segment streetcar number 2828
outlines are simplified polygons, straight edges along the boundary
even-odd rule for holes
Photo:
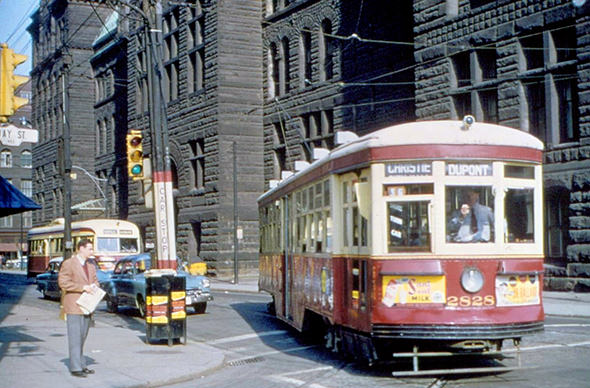
[[[455,307],[486,306],[495,306],[495,297],[492,295],[478,296],[461,296],[460,297],[454,296],[447,296],[447,306]]]

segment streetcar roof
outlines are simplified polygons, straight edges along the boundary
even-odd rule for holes
[[[447,120],[445,121],[426,121],[406,123],[387,127],[358,138],[357,140],[334,149],[333,153],[339,156],[366,148],[402,145],[427,144],[478,145],[516,146],[540,150],[544,149],[543,143],[537,138],[524,131],[494,124],[475,122],[467,127],[461,120]]]
[[[545,148],[541,140],[530,134],[521,130],[495,124],[474,122],[467,126],[462,120],[442,120],[438,121],[422,121],[406,123],[391,126],[372,132],[340,146],[332,150],[325,156],[315,161],[306,168],[281,181],[276,187],[269,190],[259,197],[259,201],[293,181],[302,175],[328,162],[366,149],[383,147],[417,145],[473,145],[519,147],[541,151]]]
[[[102,235],[103,229],[108,228],[110,229],[115,228],[122,228],[136,232],[138,231],[137,227],[134,223],[125,220],[109,219],[92,219],[88,220],[76,221],[72,222],[72,230],[81,229],[91,229],[101,235]],[[59,218],[46,225],[32,228],[28,232],[29,236],[46,234],[47,233],[52,233],[63,232],[64,228],[64,222],[63,218]],[[132,234],[136,235],[137,233]]]

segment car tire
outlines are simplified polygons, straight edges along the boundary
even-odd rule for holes
[[[140,317],[145,318],[146,310],[146,304],[141,295],[138,295],[136,299],[136,306],[139,312]]]
[[[113,298],[107,296],[106,301],[106,303],[107,311],[111,313],[116,313],[118,309],[118,306],[116,302]]]
[[[45,289],[46,288],[41,288],[40,291],[43,299],[49,299],[49,297],[46,292]]]
[[[194,310],[196,314],[201,314],[205,313],[207,305],[207,303],[205,302],[203,303],[197,303],[193,305]]]

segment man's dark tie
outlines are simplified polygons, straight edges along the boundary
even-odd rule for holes
[[[83,266],[84,271],[86,275],[87,279],[89,279],[88,263],[86,261]]]
[[[474,212],[472,208],[471,213],[471,219],[470,223],[471,231],[472,234],[477,232],[478,228],[477,227],[477,220]]]

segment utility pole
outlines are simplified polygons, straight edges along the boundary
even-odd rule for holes
[[[176,269],[176,252],[175,225],[173,205],[173,199],[172,176],[170,164],[169,148],[165,101],[162,101],[162,91],[161,84],[163,67],[162,62],[162,6],[160,0],[143,0],[143,12],[147,16],[146,35],[148,41],[147,54],[148,83],[150,102],[150,128],[152,179],[153,184],[156,240],[156,269]]]
[[[60,146],[60,151],[61,155],[59,155],[61,162],[64,193],[63,208],[64,222],[64,259],[70,258],[73,251],[73,245],[71,233],[71,224],[72,220],[71,213],[71,173],[72,169],[71,154],[71,134],[70,121],[68,85],[69,79],[69,68],[71,57],[67,53],[63,58],[62,89],[63,113],[62,112],[63,130]]]
[[[234,278],[233,280],[234,284],[238,284],[239,280],[238,273],[239,272],[238,259],[239,240],[238,235],[238,217],[239,219],[238,209],[237,168],[237,145],[235,141],[232,142],[233,160],[233,211],[234,221],[233,219],[234,227],[233,235],[234,253],[234,263],[233,261]]]

